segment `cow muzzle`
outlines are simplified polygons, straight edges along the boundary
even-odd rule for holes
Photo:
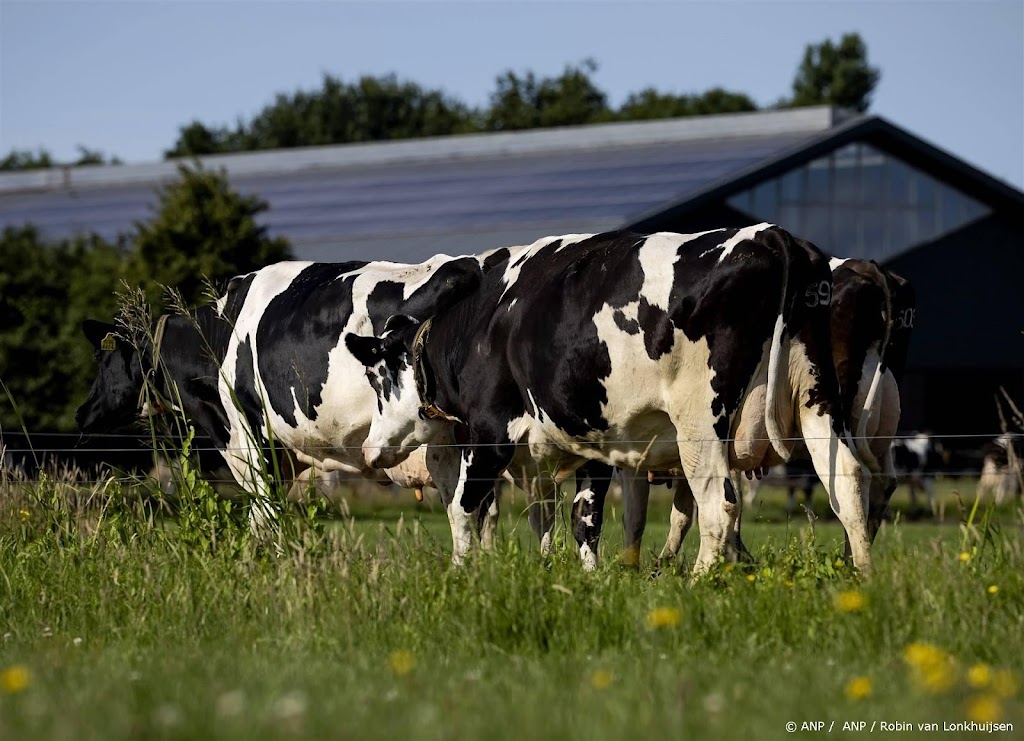
[[[408,455],[402,455],[399,448],[375,445],[363,444],[362,449],[364,459],[369,467],[375,469],[383,469],[398,466]]]

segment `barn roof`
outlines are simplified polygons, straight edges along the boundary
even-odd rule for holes
[[[667,204],[678,204],[818,142],[850,118],[848,114],[828,106],[802,109],[385,142],[283,150],[206,157],[201,160],[207,168],[225,168],[233,186],[245,193],[257,193],[271,204],[263,218],[273,233],[290,239],[299,258],[327,260],[382,258],[415,262],[437,252],[460,253],[531,241],[542,235],[564,232],[598,231],[633,223]],[[73,167],[0,175],[0,226],[34,222],[47,237],[59,238],[93,230],[110,239],[150,215],[158,186],[176,177],[177,162],[130,165]]]

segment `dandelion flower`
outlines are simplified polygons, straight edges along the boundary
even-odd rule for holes
[[[959,560],[962,562],[966,562],[970,560],[973,556],[968,552],[964,551],[959,554]]]
[[[993,595],[997,593],[999,591],[999,587],[997,585],[993,584],[988,587],[987,590],[988,593]]]
[[[391,668],[395,675],[400,677],[409,674],[415,666],[415,657],[410,651],[404,650],[398,650],[391,653],[389,657],[389,663]]]
[[[951,689],[954,683],[954,675],[951,657],[937,647],[926,643],[917,642],[907,646],[904,651],[904,659],[912,667],[914,679],[919,689],[931,694],[941,694]]]
[[[756,580],[756,576],[752,574],[748,574],[746,578],[748,582],[753,582]]]
[[[934,645],[922,642],[914,642],[905,647],[903,654],[905,661],[912,666],[916,668],[920,668],[942,662],[946,659],[945,653],[940,649]]]
[[[845,694],[848,699],[852,701],[858,701],[867,698],[872,694],[873,686],[870,678],[863,676],[859,676],[850,680],[846,686],[845,690]]]
[[[970,698],[966,704],[966,712],[968,720],[978,723],[997,723],[1002,716],[1002,709],[998,700],[988,695],[978,695]]]
[[[988,686],[992,680],[992,672],[989,666],[983,663],[978,663],[971,666],[968,670],[966,676],[967,681],[970,686],[976,689],[982,689]]]
[[[653,609],[649,612],[646,618],[647,627],[652,630],[669,627],[674,627],[680,624],[682,617],[681,612],[678,608],[668,607],[661,607]]]
[[[0,688],[4,692],[10,694],[18,693],[26,689],[30,683],[31,679],[31,675],[27,667],[23,665],[13,665],[0,672]]]
[[[603,690],[608,688],[611,684],[613,680],[613,675],[610,671],[604,670],[598,670],[592,675],[591,682],[593,687],[598,690]]]
[[[834,605],[837,610],[841,612],[858,612],[863,610],[866,605],[866,597],[862,592],[853,590],[840,592],[834,597]]]

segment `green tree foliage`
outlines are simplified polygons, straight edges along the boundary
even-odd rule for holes
[[[174,147],[164,153],[168,157],[190,156],[216,153],[446,135],[474,130],[473,113],[467,106],[437,90],[426,89],[415,83],[398,80],[394,75],[379,77],[364,76],[354,83],[345,83],[333,76],[325,75],[320,90],[300,91],[290,95],[280,94],[248,123],[240,122],[235,129],[208,127],[197,120],[182,128]]]
[[[255,196],[241,194],[231,188],[225,173],[180,166],[180,180],[160,190],[158,205],[151,221],[136,223],[135,249],[130,258],[130,280],[142,286],[153,304],[159,306],[163,285],[176,287],[188,303],[200,303],[203,298],[205,277],[218,284],[231,277],[290,257],[289,244],[282,238],[269,238],[267,227],[257,223],[257,217],[268,209],[267,203]]]
[[[843,35],[838,45],[827,39],[819,44],[811,44],[807,47],[793,83],[793,98],[787,105],[794,107],[825,104],[829,104],[863,112],[869,108],[872,94],[880,79],[880,70],[868,64],[866,44],[857,32]]]
[[[608,106],[607,97],[591,80],[591,75],[597,71],[597,64],[592,60],[586,60],[579,66],[567,66],[559,76],[539,79],[530,71],[521,77],[511,70],[497,77],[495,91],[491,94],[490,106],[484,118],[484,129],[492,131],[502,131],[593,123],[611,119],[613,115]]]
[[[0,171],[16,171],[51,168],[55,165],[50,153],[42,148],[35,152],[28,150],[13,150],[0,161]]]
[[[35,152],[28,150],[13,150],[0,161],[0,171],[20,171],[65,166],[75,166],[97,164],[122,164],[121,160],[115,156],[107,157],[103,152],[78,145],[79,156],[76,160],[66,163],[59,163],[55,161],[49,151],[41,148]]]
[[[0,280],[0,377],[13,396],[30,429],[73,430],[75,403],[84,399],[91,379],[92,350],[81,336],[80,325],[85,318],[98,316],[111,317],[115,309],[114,291],[122,274],[124,251],[122,247],[108,244],[95,236],[46,243],[33,226],[5,228],[0,238],[0,264],[4,265]],[[0,400],[0,425],[6,430],[18,429],[18,420],[5,395]]]
[[[662,93],[653,88],[647,88],[629,96],[618,111],[618,118],[624,120],[640,120],[669,118],[698,115],[744,112],[757,110],[757,106],[751,98],[745,94],[726,90],[722,88],[713,88],[701,94],[694,95]]]

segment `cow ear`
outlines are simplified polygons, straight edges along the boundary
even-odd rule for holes
[[[371,367],[377,364],[383,357],[382,341],[376,337],[366,337],[348,333],[345,337],[345,344],[351,354],[362,364],[367,367]]]
[[[414,317],[407,314],[396,314],[388,317],[384,324],[382,333],[395,332],[408,327],[417,325],[421,322]]]
[[[118,329],[112,324],[90,319],[85,319],[82,324],[82,330],[86,337],[95,348],[102,348],[105,341],[109,344]]]

